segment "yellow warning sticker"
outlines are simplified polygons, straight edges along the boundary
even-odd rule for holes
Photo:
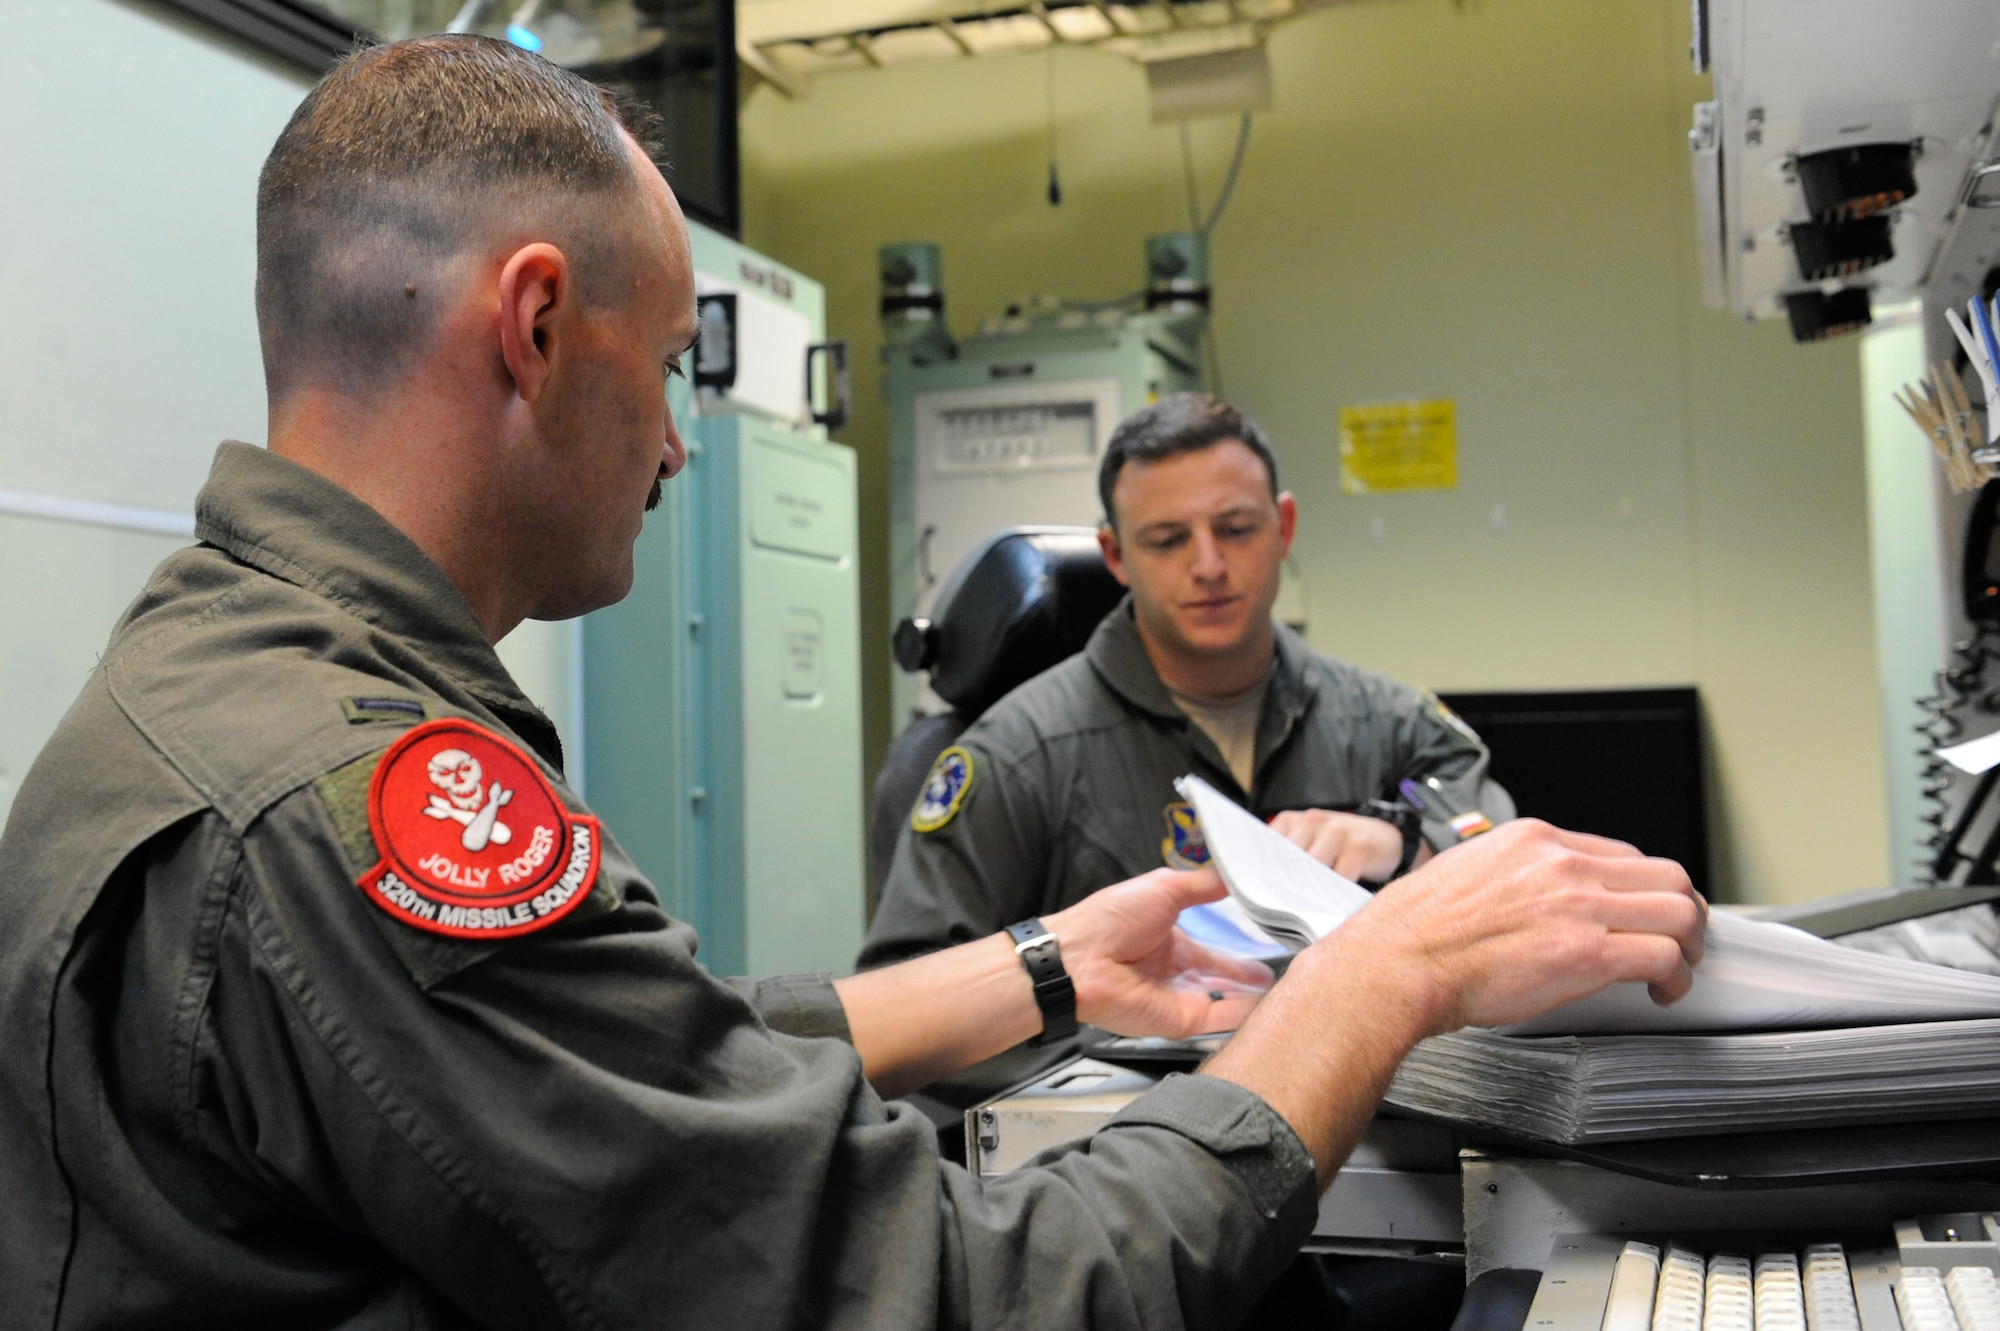
[[[1451,399],[1343,406],[1339,414],[1340,448],[1340,482],[1343,493],[1354,495],[1400,491],[1452,489],[1456,486],[1455,402]]]

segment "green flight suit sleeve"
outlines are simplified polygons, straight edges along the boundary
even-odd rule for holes
[[[1116,1331],[1232,1327],[1309,1231],[1316,1211],[1312,1164],[1293,1132],[1256,1096],[1213,1078],[1177,1078],[1139,1100],[1094,1139],[1006,1177],[982,1182],[938,1160],[929,1123],[874,1096],[850,1045],[774,1034],[741,995],[694,965],[691,932],[661,914],[645,884],[607,841],[605,863],[623,906],[506,943],[426,990],[413,982],[382,931],[411,927],[379,916],[293,800],[267,815],[233,852],[230,833],[211,828],[206,863],[239,863],[212,908],[189,908],[193,955],[210,959],[197,1004],[125,1004],[120,1019],[173,1027],[121,1045],[184,1053],[193,1070],[157,1080],[176,1097],[167,1116],[207,1145],[212,1173],[269,1198],[289,1226],[314,1215],[349,1245],[363,1237],[458,1312],[485,1326],[552,1327],[1095,1328]],[[215,883],[214,872],[182,873],[167,865],[162,881]],[[168,928],[164,910],[140,924]]]
[[[852,1043],[846,1013],[829,975],[815,974],[761,978],[729,978],[722,982],[745,999],[772,1030],[805,1038],[830,1038]]]
[[[1038,913],[1046,880],[1053,869],[1056,820],[1048,805],[1062,796],[1053,786],[1046,750],[1033,744],[996,750],[973,735],[954,747],[969,762],[970,778],[954,808],[925,805],[933,796],[926,791],[904,824],[877,908],[857,964],[866,970],[981,938]]]

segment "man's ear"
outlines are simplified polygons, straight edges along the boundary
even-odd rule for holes
[[[511,254],[503,265],[498,282],[500,352],[505,368],[523,402],[536,402],[552,374],[558,354],[558,321],[574,302],[573,278],[566,258],[556,246],[538,241]]]
[[[1114,527],[1108,522],[1100,525],[1097,535],[1100,547],[1106,566],[1121,585],[1129,586],[1129,579],[1123,565],[1122,549]]]
[[[1288,555],[1291,549],[1296,528],[1297,512],[1297,502],[1295,496],[1288,491],[1280,494],[1277,498],[1278,524],[1281,541],[1281,558]]]

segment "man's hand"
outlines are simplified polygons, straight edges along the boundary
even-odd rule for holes
[[[1372,945],[1428,976],[1436,987],[1436,1015],[1428,1034],[1470,1025],[1493,1026],[1526,1019],[1620,981],[1644,980],[1657,1003],[1668,1004],[1688,992],[1699,959],[1708,910],[1680,865],[1643,856],[1629,845],[1597,836],[1568,832],[1531,819],[1510,823],[1460,846],[1384,889],[1359,916]]]
[[[1212,953],[1188,938],[1174,924],[1181,908],[1223,896],[1220,878],[1212,869],[1188,873],[1159,870],[1094,894],[1077,905],[1042,920],[1058,939],[1063,961],[1077,992],[1079,1020],[1123,1034],[1180,1036],[1234,1028],[1273,981],[1270,970],[1258,962]],[[1012,1047],[1043,1029],[1031,982],[1005,933],[834,982],[867,1077],[882,1095],[901,1094]]]
[[[1619,981],[1645,982],[1658,1002],[1670,1002],[1688,992],[1700,957],[1707,910],[1679,866],[1602,838],[1566,832],[1533,820],[1517,820],[1455,848],[1385,888],[1341,928],[1294,958],[1284,979],[1203,1071],[1253,1089],[1293,1126],[1319,1166],[1323,1186],[1344,1159],[1405,1054],[1418,1039],[1469,1025],[1496,1025],[1525,1019]]]
[[[1281,812],[1269,821],[1271,828],[1344,877],[1354,881],[1383,882],[1391,878],[1402,861],[1403,841],[1401,830],[1389,822],[1359,814],[1315,809]]]
[[[1160,869],[1092,894],[1081,902],[1042,921],[1059,938],[1063,961],[1077,991],[1079,1020],[1120,1034],[1181,1036],[1234,1029],[1273,982],[1272,972],[1260,962],[1212,951],[1188,938],[1174,923],[1185,907],[1219,899],[1227,892],[1213,868],[1186,873]]]

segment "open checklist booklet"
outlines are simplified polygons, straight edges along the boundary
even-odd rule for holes
[[[1422,1042],[1400,1071],[1387,1099],[1406,1108],[1564,1143],[1816,1124],[2000,1114],[2000,979],[1842,947],[1786,926],[1715,912],[1691,993],[1669,1008],[1654,1004],[1641,983],[1621,984],[1500,1032],[1471,1030]],[[1199,820],[1210,855],[1246,920],[1294,951],[1336,929],[1371,899],[1368,892],[1325,867],[1196,776],[1176,783]]]

